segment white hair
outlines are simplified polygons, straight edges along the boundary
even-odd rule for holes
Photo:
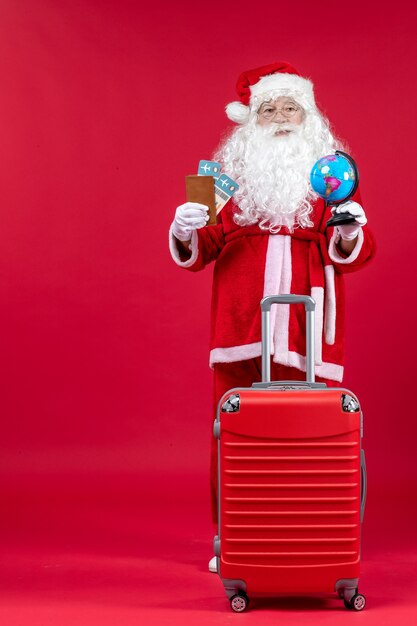
[[[253,110],[247,123],[235,129],[217,150],[215,159],[221,162],[223,171],[238,183],[239,188],[234,197],[239,210],[234,217],[235,222],[241,226],[259,223],[260,228],[276,234],[283,227],[287,227],[291,233],[294,228],[300,227],[304,228],[313,226],[310,216],[313,210],[312,204],[317,197],[310,184],[309,175],[314,163],[323,156],[334,153],[336,149],[342,149],[342,145],[331,133],[329,122],[317,109],[309,107],[304,110],[304,119],[300,125],[288,123],[280,124],[272,123],[266,126],[260,126],[257,122],[257,114]],[[281,133],[277,137],[277,130],[287,130],[289,134]]]

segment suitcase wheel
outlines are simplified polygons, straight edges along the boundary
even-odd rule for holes
[[[345,607],[350,610],[361,611],[365,608],[366,603],[366,599],[364,595],[358,593],[353,596],[351,600],[349,601],[344,600]]]
[[[245,611],[249,604],[249,599],[247,595],[242,592],[239,593],[234,595],[230,600],[230,605],[232,610],[236,612],[241,612]]]

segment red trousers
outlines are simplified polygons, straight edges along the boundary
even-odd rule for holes
[[[232,363],[216,363],[214,366],[214,399],[213,422],[216,416],[218,404],[220,399],[229,389],[237,387],[250,387],[252,383],[261,381],[261,357]],[[218,465],[218,442],[212,435],[211,448],[210,471],[211,500],[212,520],[217,525],[217,521]],[[297,369],[277,364],[271,361],[271,380],[277,381],[282,380],[305,380],[305,374]],[[318,377],[316,377],[316,382],[324,382],[330,387],[341,386],[338,382]]]

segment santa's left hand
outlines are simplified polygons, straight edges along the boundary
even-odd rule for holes
[[[340,235],[344,240],[351,241],[357,237],[362,226],[363,226],[368,222],[363,208],[359,203],[352,201],[348,201],[348,202],[341,204],[336,207],[332,208],[333,215],[348,213],[355,217],[355,221],[351,223],[337,226],[336,229]]]

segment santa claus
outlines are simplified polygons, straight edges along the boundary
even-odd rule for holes
[[[237,89],[239,100],[226,106],[227,116],[238,125],[220,147],[215,157],[222,165],[222,170],[239,184],[239,190],[219,214],[217,224],[208,226],[207,206],[188,202],[177,208],[170,232],[170,252],[177,265],[192,271],[202,270],[210,261],[215,261],[212,299],[210,364],[214,371],[214,417],[219,399],[230,388],[248,386],[261,379],[261,331],[260,300],[269,294],[309,294],[316,300],[315,343],[315,372],[317,380],[334,386],[342,381],[344,350],[344,292],[343,275],[363,268],[373,255],[374,245],[358,190],[350,202],[337,206],[336,213],[348,211],[356,217],[355,223],[326,229],[326,224],[332,212],[311,188],[309,177],[311,168],[318,159],[343,147],[331,132],[328,122],[318,109],[314,99],[313,84],[287,63],[274,63],[245,73],[238,78]],[[277,380],[301,380],[306,369],[305,348],[305,318],[303,305],[279,305],[271,309],[271,378]],[[217,450],[213,439],[211,469],[213,519],[216,520]]]

